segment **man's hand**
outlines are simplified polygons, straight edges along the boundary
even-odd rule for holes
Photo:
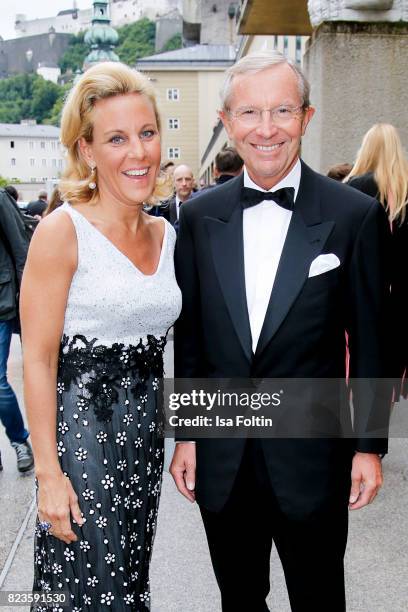
[[[372,502],[383,483],[381,460],[378,454],[357,452],[354,457],[352,465],[352,469],[351,478],[352,482],[349,501],[349,509],[354,510],[359,509]]]
[[[170,472],[180,493],[186,497],[189,501],[194,502],[195,500],[195,492],[196,454],[196,450],[195,443],[187,442],[177,442],[170,469]]]

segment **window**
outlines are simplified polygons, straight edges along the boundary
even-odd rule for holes
[[[288,36],[284,36],[284,47],[283,52],[286,57],[288,53]]]
[[[13,148],[14,148],[15,144],[14,141],[10,141],[10,147]]]
[[[57,161],[56,159],[52,159],[52,167],[57,167]]]
[[[55,141],[51,141],[51,147],[54,151],[56,148],[56,143]]]
[[[36,182],[36,178],[35,177],[31,177],[30,180],[30,182],[35,183]]]
[[[168,159],[180,159],[180,148],[178,147],[169,147],[168,149],[168,153],[167,155]]]
[[[11,158],[11,166],[15,166],[16,164],[16,160],[15,158]]]
[[[45,167],[46,165],[46,159],[42,159],[42,166]]]
[[[29,147],[31,150],[34,149],[34,143],[33,141],[29,141]]]
[[[179,89],[177,88],[170,88],[168,89],[167,90],[167,100],[170,101],[179,101]]]
[[[278,35],[275,35],[274,38],[274,49],[278,49]]]
[[[31,167],[35,166],[35,158],[30,158],[30,166],[33,166]]]
[[[295,58],[297,63],[300,64],[301,64],[302,56],[302,41],[301,36],[296,36],[296,56]]]
[[[43,141],[41,141],[40,145],[41,149],[45,149],[45,142]]]
[[[179,129],[180,125],[179,119],[177,118],[169,118],[168,121],[168,127],[170,130],[174,130]]]
[[[58,161],[58,167],[61,168],[63,167],[63,161],[64,160],[60,159]]]

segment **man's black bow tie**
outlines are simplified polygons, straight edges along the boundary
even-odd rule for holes
[[[249,208],[256,205],[265,200],[271,200],[275,202],[280,206],[288,210],[293,211],[294,205],[294,197],[295,189],[292,187],[287,187],[279,189],[273,192],[264,192],[254,189],[243,187],[241,191],[241,200],[243,209]]]

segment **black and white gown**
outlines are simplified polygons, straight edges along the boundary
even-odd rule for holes
[[[179,315],[181,304],[181,295],[175,279],[173,260],[176,232],[164,218],[165,230],[160,260],[155,274],[145,275],[77,210],[66,203],[52,214],[69,214],[76,231],[78,246],[78,266],[69,291],[60,353],[57,386],[57,446],[62,470],[70,479],[78,498],[85,522],[83,526],[72,524],[79,540],[69,545],[36,528],[34,591],[44,593],[66,592],[70,602],[63,612],[97,612],[105,610],[142,612],[150,609],[149,566],[156,524],[163,465],[163,439],[160,434],[160,412],[159,405],[160,381],[163,376],[163,355],[167,332]],[[37,612],[56,612],[61,609],[58,604],[39,603],[31,608]]]

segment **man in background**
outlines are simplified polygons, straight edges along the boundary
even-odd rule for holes
[[[18,315],[18,305],[17,296],[27,255],[28,243],[25,233],[24,224],[18,211],[15,207],[15,203],[6,191],[0,189],[0,332],[0,419],[6,429],[6,433],[17,455],[17,467],[20,472],[25,472],[31,469],[34,464],[32,452],[28,439],[29,433],[25,428],[19,405],[15,394],[7,379],[7,365],[12,335],[16,319]],[[2,469],[1,456],[0,457],[0,470]]]
[[[40,191],[38,195],[38,200],[30,202],[27,207],[26,212],[30,215],[34,217],[39,217],[41,218],[47,206],[48,196],[46,191]]]
[[[175,194],[167,203],[167,209],[168,219],[173,226],[177,227],[181,205],[189,199],[193,191],[194,179],[192,169],[188,166],[183,164],[176,166],[173,176],[175,190]]]

